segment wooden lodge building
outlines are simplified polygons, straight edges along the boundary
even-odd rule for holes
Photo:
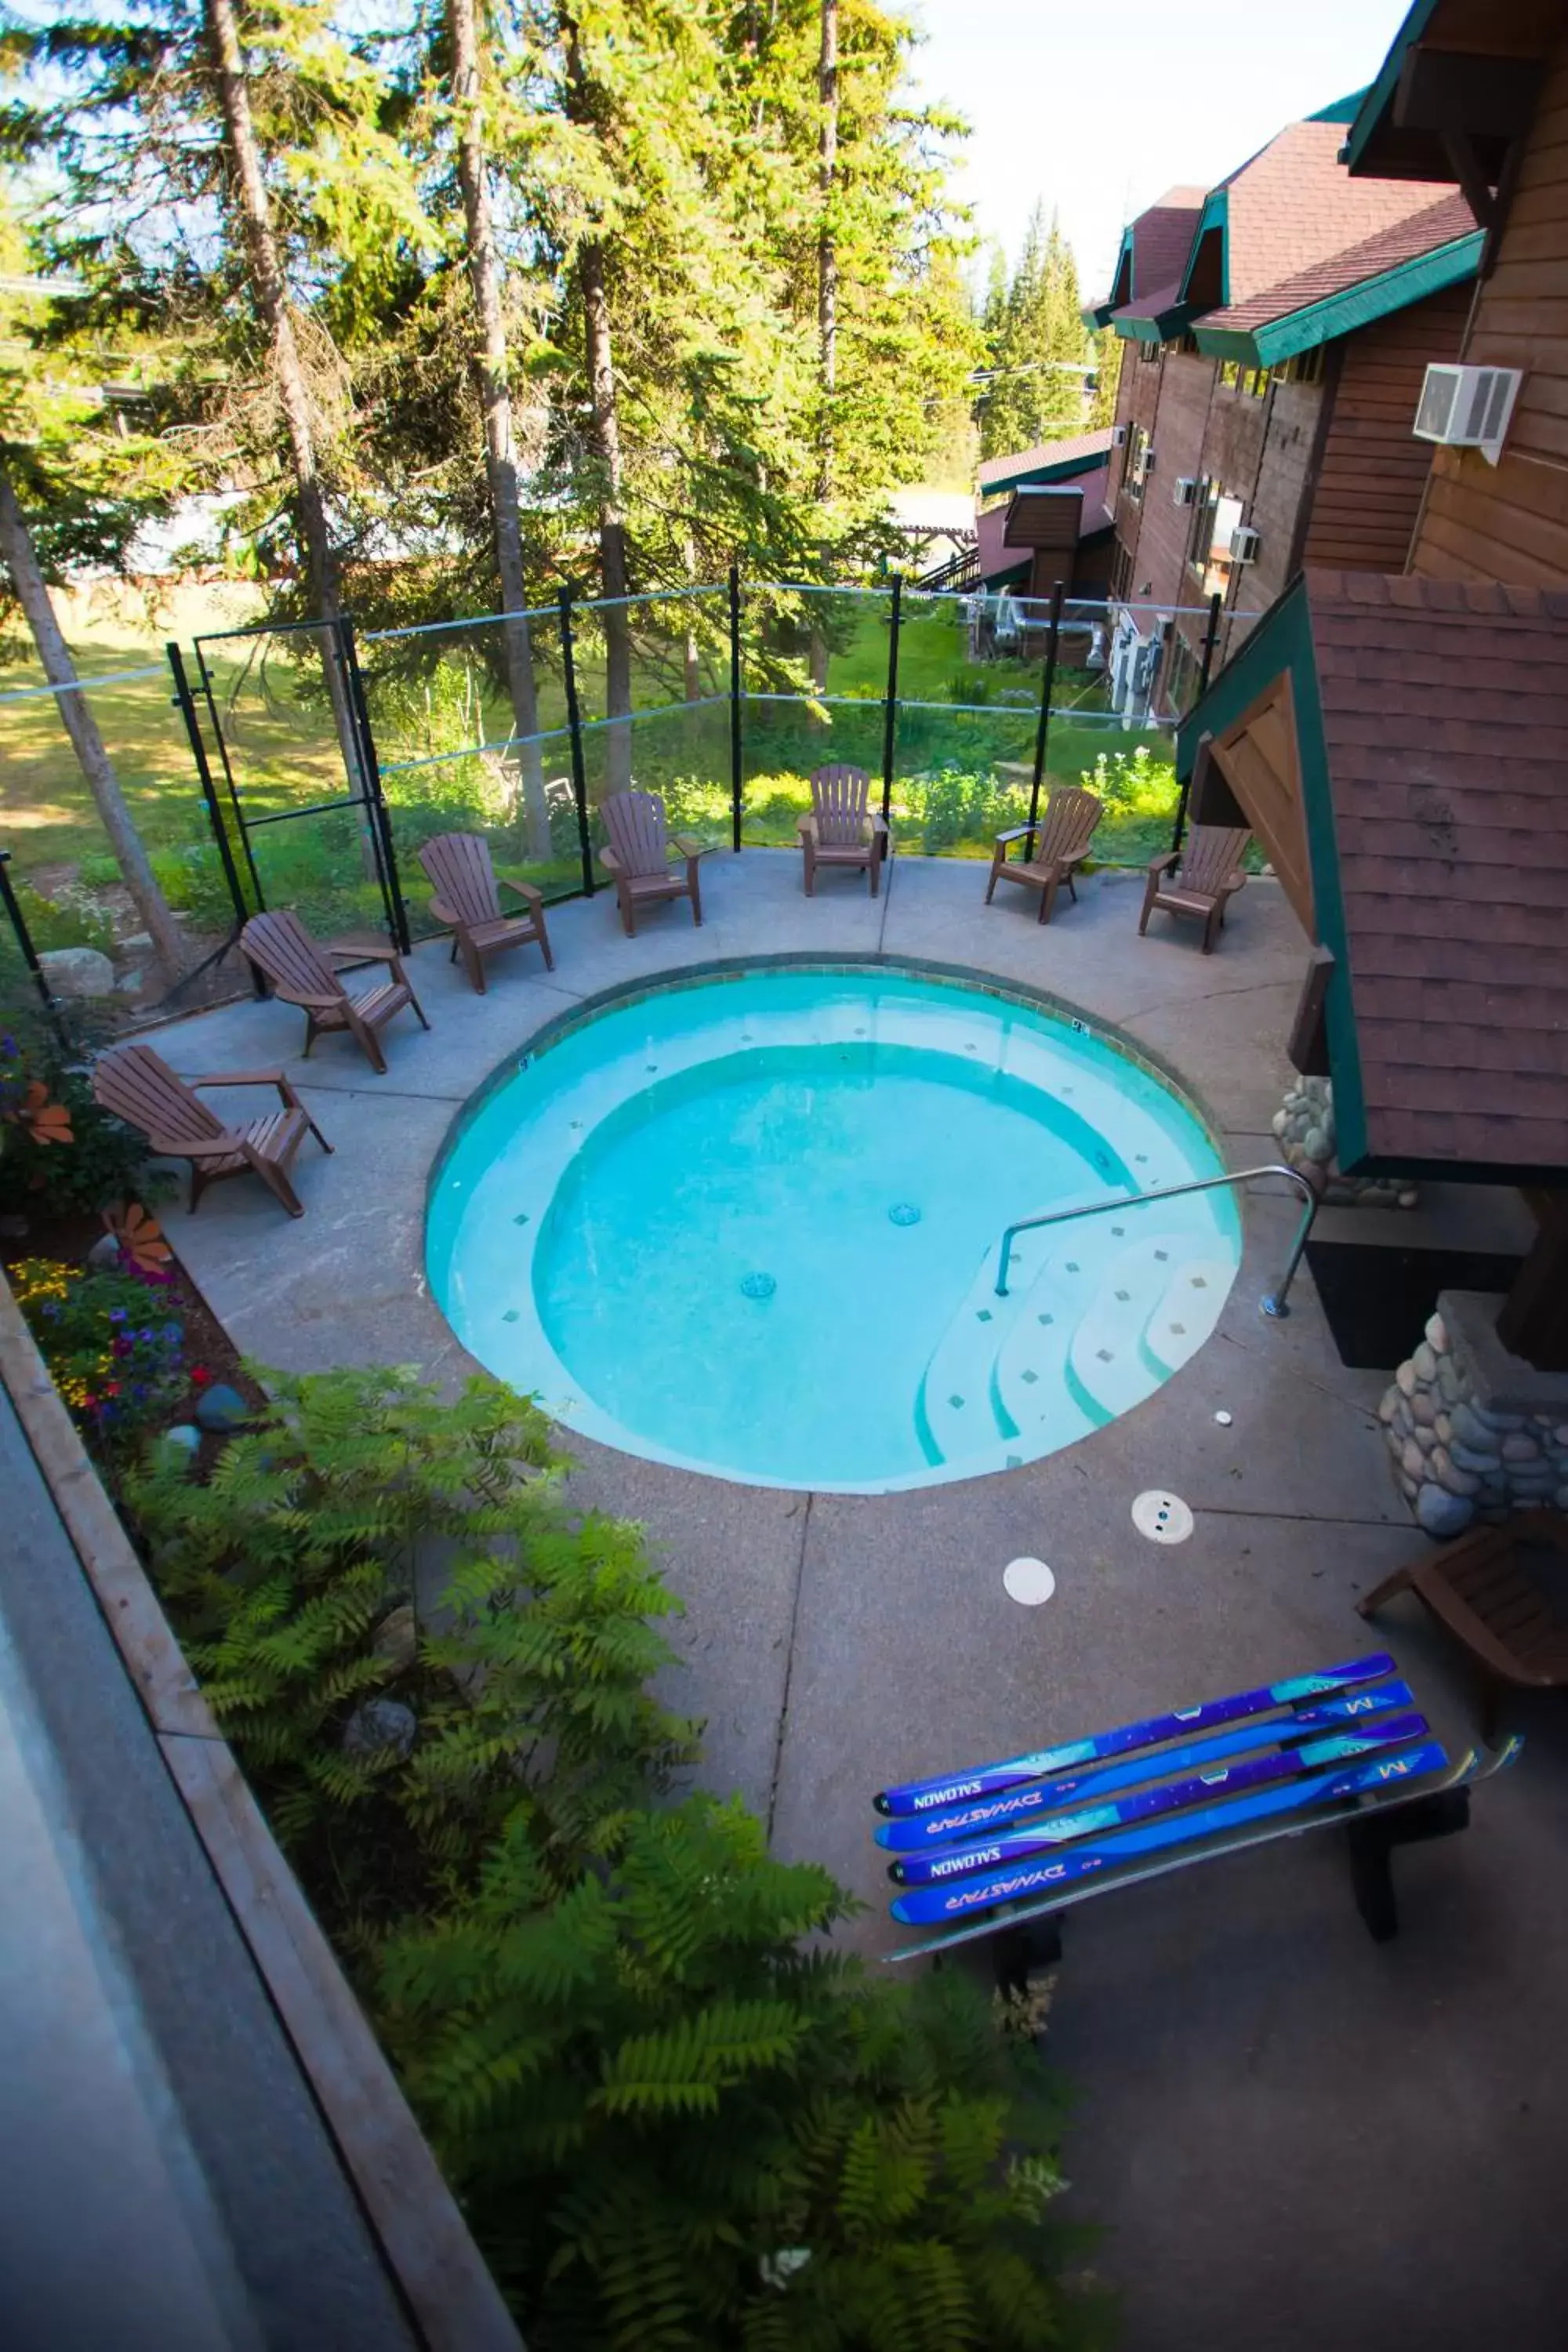
[[[1568,0],[1415,0],[1379,76],[1339,130],[1345,183],[1386,210],[1405,197],[1408,240],[1465,202],[1475,226],[1384,274],[1441,268],[1472,254],[1473,288],[1453,280],[1346,331],[1324,383],[1293,543],[1278,572],[1259,562],[1225,584],[1228,607],[1253,610],[1266,583],[1281,590],[1181,728],[1177,756],[1194,821],[1249,825],[1272,862],[1314,949],[1290,1051],[1299,1069],[1331,1076],[1342,1168],[1520,1184],[1540,1214],[1539,1238],[1506,1301],[1458,1296],[1495,1403],[1529,1412],[1531,1386],[1551,1374],[1552,1410],[1568,1392]],[[1431,458],[1415,487],[1405,554],[1373,523],[1358,549],[1342,502],[1322,509],[1337,434],[1408,435],[1418,400]],[[1202,367],[1202,335],[1250,332],[1264,362],[1270,352],[1263,304],[1231,283],[1225,304],[1184,322],[1200,352],[1164,349],[1158,369],[1130,368],[1129,421],[1147,414],[1164,469],[1172,371]],[[1403,390],[1374,433],[1369,405],[1338,418],[1332,392],[1369,380],[1364,354],[1399,335]],[[1200,436],[1195,399],[1181,464],[1214,469],[1231,461],[1217,408],[1254,395],[1215,383]],[[1148,578],[1168,553],[1134,518],[1124,530],[1119,500],[1118,537]],[[1198,234],[1179,300],[1213,295]],[[1415,373],[1416,321],[1432,358],[1461,361],[1422,384]],[[1156,403],[1139,408],[1140,377],[1158,374]],[[1257,438],[1265,474],[1273,425]],[[1279,414],[1272,376],[1262,406]]]
[[[1182,713],[1194,698],[1211,597],[1223,599],[1216,667],[1305,562],[1384,572],[1402,570],[1423,499],[1432,451],[1410,431],[1427,364],[1458,358],[1483,240],[1468,205],[1443,175],[1388,180],[1353,176],[1340,158],[1353,100],[1286,129],[1215,189],[1173,188],[1125,230],[1110,295],[1084,315],[1096,327],[1110,324],[1127,345],[1104,497],[1113,525],[1110,595],[1118,608],[1111,671],[1120,705]]]

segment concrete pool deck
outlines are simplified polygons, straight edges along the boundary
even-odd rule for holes
[[[1374,1411],[1386,1377],[1342,1366],[1304,1268],[1285,1323],[1260,1318],[1297,1213],[1290,1197],[1259,1189],[1246,1201],[1244,1263],[1213,1339],[1147,1402],[1081,1444],[1004,1475],[879,1497],[731,1486],[570,1439],[584,1499],[641,1521],[688,1614],[672,1631],[685,1664],[670,1698],[709,1719],[706,1780],[759,1809],[781,1853],[820,1859],[873,1905],[851,1932],[873,1953],[893,1942],[868,1803],[874,1788],[1387,1645],[1450,1740],[1464,1741],[1464,1691],[1408,1602],[1370,1630],[1352,1603],[1420,1543],[1392,1483]],[[1124,2293],[1126,2352],[1380,2344],[1391,2324],[1418,2325],[1425,2346],[1560,2347],[1568,2265],[1557,2217],[1568,2152],[1568,1894],[1560,1884],[1568,1720],[1544,1706],[1521,1710],[1527,1758],[1478,1794],[1472,1831],[1396,1859],[1405,1935],[1374,1948],[1352,1910],[1342,1840],[1311,1836],[1088,1906],[1071,1918],[1048,2043],[1081,2095],[1068,2149],[1078,2204],[1111,2228],[1097,2266]],[[428,1295],[422,1264],[427,1174],[460,1104],[540,1027],[607,988],[718,961],[794,954],[909,957],[1046,991],[1170,1065],[1209,1115],[1233,1168],[1275,1157],[1269,1123],[1290,1076],[1282,1049],[1304,972],[1305,943],[1276,885],[1256,880],[1234,903],[1220,952],[1203,958],[1196,928],[1161,918],[1138,940],[1139,877],[1098,876],[1042,929],[1021,892],[987,909],[976,865],[899,856],[877,902],[858,877],[827,875],[806,902],[797,855],[753,850],[705,862],[703,929],[677,902],[626,940],[608,895],[551,910],[554,974],[530,948],[497,961],[479,999],[437,945],[416,951],[413,973],[433,1029],[395,1022],[383,1078],[339,1035],[301,1060],[302,1015],[279,1003],[237,1003],[175,1024],[153,1041],[182,1072],[283,1066],[337,1150],[295,1162],[306,1218],[290,1222],[258,1183],[225,1184],[166,1226],[182,1259],[243,1351],[289,1370],[394,1360],[452,1381],[472,1367]],[[1129,1505],[1147,1486],[1173,1487],[1196,1514],[1191,1541],[1163,1549],[1135,1532]],[[1447,1201],[1437,1187],[1401,1231],[1424,1241],[1508,1202]],[[1058,1589],[1045,1608],[1018,1608],[1000,1572],[1019,1553],[1047,1559]],[[1391,1212],[1333,1213],[1341,1237],[1394,1238]]]

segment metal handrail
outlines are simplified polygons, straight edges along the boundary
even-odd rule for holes
[[[1023,1232],[1100,1213],[1237,1184],[1268,1175],[1282,1177],[1299,1189],[1305,1205],[1278,1289],[1263,1296],[1259,1311],[1277,1319],[1289,1315],[1288,1296],[1313,1222],[1320,1195],[1300,1171],[1282,1163],[1271,1163],[1201,1180],[1192,1180],[1176,1185],[1118,1195],[1015,1221],[1004,1232],[994,1295],[1007,1297],[1007,1276],[1015,1237]]]

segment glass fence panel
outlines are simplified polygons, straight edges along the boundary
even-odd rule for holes
[[[309,813],[289,814],[251,828],[249,846],[267,908],[293,910],[310,931],[323,939],[352,932],[388,938],[389,929],[374,843],[364,812],[358,805],[339,805]]]
[[[825,705],[800,696],[752,694],[745,698],[742,715],[743,782],[742,843],[762,845],[795,845],[799,819],[811,806],[809,778],[815,770],[830,765],[849,765],[865,770],[871,779],[872,802],[880,807],[884,726],[884,702],[858,697]]]
[[[626,727],[603,724],[584,729],[584,751],[592,843],[595,853],[606,838],[601,806],[607,794],[630,788],[657,793],[664,798],[668,832],[691,835],[709,848],[728,848],[731,840],[731,719],[728,695],[719,700],[699,700],[635,716]],[[623,768],[623,745],[630,757]]]

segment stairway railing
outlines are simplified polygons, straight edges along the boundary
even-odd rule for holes
[[[1113,1210],[1237,1185],[1266,1176],[1281,1177],[1297,1188],[1305,1203],[1280,1279],[1275,1290],[1266,1293],[1259,1303],[1262,1314],[1277,1318],[1289,1315],[1288,1295],[1310,1232],[1319,1201],[1318,1192],[1299,1170],[1282,1163],[1272,1163],[1162,1188],[1106,1196],[1102,1199],[1017,1220],[1005,1228],[1002,1239],[995,1296],[1007,1297],[1007,1278],[1015,1238],[1021,1233]]]

